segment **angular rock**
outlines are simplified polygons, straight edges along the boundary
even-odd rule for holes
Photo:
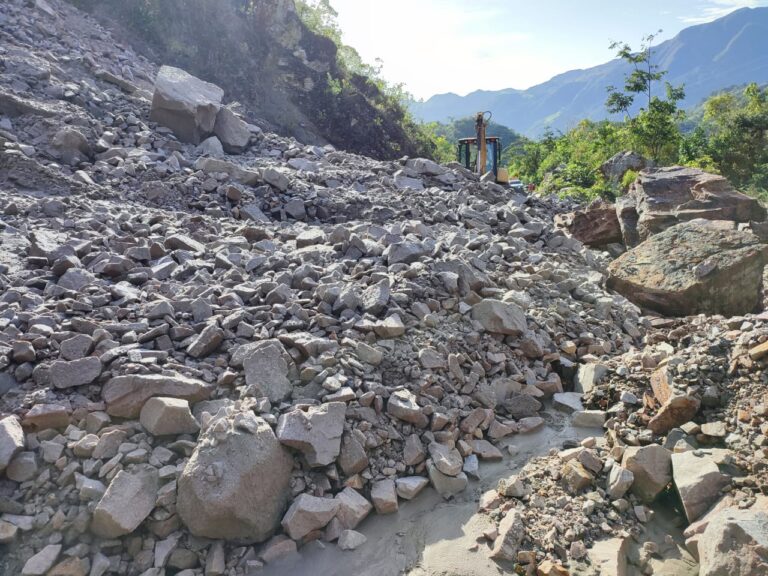
[[[62,546],[58,544],[54,545],[52,544],[46,546],[39,552],[30,558],[25,564],[21,571],[21,576],[45,576],[53,566],[61,552]]]
[[[178,482],[177,511],[184,524],[196,536],[215,539],[243,539],[261,542],[269,538],[278,527],[290,493],[290,482],[293,460],[277,439],[269,425],[250,411],[244,411],[231,407],[220,411],[210,420],[198,439],[198,443]]]
[[[339,402],[332,402],[316,407],[308,407],[304,409],[297,409],[280,416],[276,430],[277,437],[281,443],[301,451],[311,467],[320,467],[329,465],[335,461],[340,452],[342,435],[344,427],[346,408],[346,404]]]
[[[631,170],[637,172],[644,169],[648,166],[648,162],[641,154],[631,151],[623,151],[615,155],[601,165],[600,170],[606,179],[613,182],[620,183],[627,171]]]
[[[700,576],[751,576],[768,573],[768,513],[754,510],[743,510],[728,508],[715,516],[709,523],[698,544],[700,555]]]
[[[506,514],[499,524],[498,531],[498,535],[489,556],[495,560],[508,561],[516,560],[522,541],[525,536],[525,526],[521,512],[512,507]]]
[[[371,500],[378,514],[389,514],[397,512],[398,508],[398,502],[395,481],[390,479],[386,479],[374,483],[371,488]]]
[[[339,507],[337,511],[336,516],[343,528],[348,529],[353,529],[366,518],[373,508],[372,504],[351,487],[348,487],[336,495],[335,499],[339,502]]]
[[[574,391],[578,393],[585,394],[590,393],[605,377],[608,374],[609,368],[603,364],[595,362],[596,363],[581,364],[578,369],[574,382]]]
[[[461,472],[455,476],[448,476],[439,471],[436,466],[430,464],[428,467],[428,474],[430,481],[435,489],[443,498],[448,499],[464,491],[468,484],[468,479],[465,473]]]
[[[693,168],[675,166],[671,167],[642,170],[637,181],[633,183],[625,197],[626,203],[620,215],[625,244],[633,246],[674,225],[696,219],[732,221],[739,222],[762,221],[766,220],[766,211],[757,200],[735,190],[724,177]]]
[[[205,327],[200,334],[187,348],[187,354],[195,358],[202,358],[207,356],[214,352],[221,344],[224,338],[224,332],[217,325],[211,324]]]
[[[92,383],[98,379],[102,372],[102,364],[98,357],[88,357],[77,360],[69,361],[56,361],[51,364],[49,373],[53,386],[59,389],[63,389],[80,386]]]
[[[561,393],[557,393],[553,395],[553,406],[557,409],[567,413],[571,413],[584,410],[584,407],[581,401],[582,394],[577,392],[565,392]]]
[[[631,471],[616,464],[611,469],[609,474],[606,488],[606,492],[610,498],[615,499],[622,498],[633,484],[634,479],[634,475]]]
[[[0,473],[4,472],[15,456],[25,448],[25,436],[22,428],[18,420],[15,416],[8,416],[0,420]]]
[[[516,475],[512,475],[507,478],[500,479],[497,485],[497,492],[501,495],[506,497],[519,498],[526,496],[529,492],[520,478]]]
[[[631,490],[637,496],[646,503],[652,502],[664,489],[672,479],[671,452],[661,446],[652,444],[644,447],[629,447],[625,449],[622,461],[622,467],[630,471],[634,477]]]
[[[338,463],[345,475],[350,476],[362,472],[368,465],[369,461],[363,445],[357,440],[353,434],[346,433],[342,436],[341,449],[338,460]]]
[[[719,499],[721,491],[730,481],[728,476],[721,473],[717,465],[711,458],[703,454],[699,455],[695,450],[672,454],[671,458],[674,483],[681,500],[688,521],[693,522],[700,517]]]
[[[672,227],[654,236],[621,256],[609,265],[607,287],[620,293],[637,305],[668,316],[687,316],[701,313],[733,316],[751,312],[760,307],[762,294],[762,272],[766,262],[768,247],[750,232],[716,228],[705,221],[692,221]]]
[[[282,520],[282,526],[289,536],[295,540],[300,540],[312,531],[324,528],[335,516],[340,505],[338,499],[321,498],[302,493],[292,503]]]
[[[427,478],[420,476],[410,476],[396,479],[395,483],[398,496],[406,500],[410,500],[414,498],[429,484],[429,480]]]
[[[461,473],[463,465],[463,460],[461,455],[457,449],[432,441],[429,445],[429,453],[433,463],[438,470],[445,475],[455,477]]]
[[[576,427],[595,428],[602,428],[605,423],[607,414],[601,410],[581,410],[583,411],[574,412],[572,416],[572,425]]]
[[[589,557],[592,564],[600,571],[598,574],[608,576],[628,576],[628,565],[627,558],[629,538],[612,538],[596,541],[589,553]]]
[[[623,239],[620,225],[615,206],[598,198],[588,206],[585,210],[581,210],[556,218],[556,222],[567,229],[572,236],[588,246],[599,247],[614,243],[621,243]]]
[[[106,492],[99,502],[94,512],[90,530],[98,537],[108,539],[120,537],[131,533],[146,519],[155,507],[158,492],[159,478],[157,470],[151,467],[144,467],[130,471],[123,470],[119,472],[110,483]]]
[[[367,541],[367,537],[359,532],[352,530],[344,530],[339,537],[338,542],[338,547],[342,550],[348,551],[356,549]]]
[[[170,376],[155,374],[133,375],[118,376],[111,379],[102,389],[102,397],[107,405],[107,414],[122,418],[137,418],[144,404],[149,398],[157,396],[181,398],[193,403],[206,399],[213,392],[213,387],[202,381],[179,375]]]
[[[196,434],[199,430],[199,425],[192,414],[187,400],[177,398],[159,397],[153,397],[146,401],[140,413],[140,421],[143,427],[151,434],[155,436],[186,434]]]
[[[171,129],[180,140],[194,144],[198,144],[213,131],[224,93],[219,87],[199,79],[180,69],[169,66],[161,66],[155,81],[154,94],[150,115],[151,120]]]
[[[288,378],[288,365],[286,361],[287,353],[280,340],[267,340],[241,346],[236,354],[242,358],[242,364],[245,372],[246,384],[253,389],[256,395],[267,396],[274,403],[278,403],[288,398],[293,390],[293,386]]]
[[[527,324],[524,311],[518,305],[491,299],[485,299],[472,307],[472,318],[476,321],[487,331],[492,333],[516,336],[520,335],[527,330]]]
[[[400,420],[411,423],[420,428],[426,427],[428,423],[428,418],[422,411],[416,400],[416,396],[408,390],[401,389],[392,393],[387,401],[387,413]]]
[[[648,428],[656,434],[663,434],[676,427],[688,422],[698,413],[701,403],[699,399],[695,397],[687,395],[677,395],[669,398],[663,405],[652,419],[648,422]]]
[[[574,460],[570,460],[561,468],[561,480],[564,487],[568,491],[573,494],[578,493],[590,486],[595,477],[579,462]]]
[[[223,107],[219,111],[216,117],[213,130],[220,141],[225,151],[231,154],[241,154],[248,146],[251,136],[247,123],[240,118],[228,107]]]

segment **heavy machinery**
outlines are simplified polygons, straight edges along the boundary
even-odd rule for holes
[[[476,137],[460,139],[457,148],[457,161],[466,168],[481,176],[490,172],[494,175],[496,183],[505,184],[509,182],[508,169],[501,166],[502,144],[500,138],[486,135],[488,125],[492,116],[491,112],[478,112],[476,116]]]

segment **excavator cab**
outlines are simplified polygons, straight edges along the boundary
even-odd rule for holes
[[[457,161],[466,168],[481,176],[492,172],[497,183],[505,184],[509,182],[508,169],[501,167],[502,143],[499,137],[492,136],[487,138],[486,133],[487,126],[490,119],[490,112],[481,112],[476,115],[476,128],[477,136],[473,138],[464,138],[459,140],[457,150]]]

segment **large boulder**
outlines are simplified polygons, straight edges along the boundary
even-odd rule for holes
[[[709,523],[698,544],[700,555],[700,576],[751,576],[768,574],[768,513],[754,509],[744,510],[733,508],[727,508],[716,515]]]
[[[634,246],[651,236],[679,223],[695,219],[724,220],[739,222],[762,221],[766,220],[766,211],[757,200],[735,190],[724,177],[707,173],[695,168],[676,167],[643,170],[624,198],[617,206],[617,210],[626,246]]]
[[[760,307],[762,294],[762,274],[768,252],[768,247],[750,232],[736,230],[731,226],[704,220],[698,220],[676,225],[654,236],[621,256],[609,265],[607,287],[620,293],[639,306],[669,316],[684,316],[702,313],[734,316],[754,311]]]
[[[722,489],[729,484],[730,478],[726,475],[721,473],[713,458],[702,451],[689,451],[675,454],[671,456],[674,483],[681,500],[688,521],[693,522],[700,518],[719,499]]]
[[[279,526],[290,492],[290,482],[293,460],[277,439],[269,425],[250,411],[228,406],[221,410],[209,421],[201,434],[196,448],[178,481],[177,510],[183,522],[195,536],[216,539],[239,539],[260,542],[270,537]]]
[[[585,209],[567,214],[555,216],[557,225],[566,228],[571,235],[586,245],[593,247],[605,246],[609,244],[622,242],[622,233],[615,206],[598,198]]]
[[[156,78],[150,116],[151,120],[171,129],[180,141],[198,144],[213,132],[224,93],[222,89],[215,85],[199,79],[180,69],[169,66],[162,66]]]

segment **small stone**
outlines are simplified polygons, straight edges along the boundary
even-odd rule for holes
[[[295,540],[300,540],[312,531],[321,529],[327,525],[336,514],[340,504],[339,500],[312,496],[308,494],[301,494],[292,503],[282,520],[282,526],[291,538]]]
[[[339,507],[336,516],[343,527],[349,529],[353,529],[372,511],[373,507],[365,498],[352,488],[347,487],[334,498],[339,501]]]
[[[395,480],[387,479],[374,483],[371,489],[371,499],[378,514],[389,514],[397,512],[398,508],[398,504]]]
[[[354,550],[365,543],[367,539],[364,535],[353,530],[343,530],[339,537],[338,546],[340,549],[345,551]]]
[[[25,564],[21,572],[21,576],[44,576],[51,569],[61,553],[62,545],[48,545],[39,552],[30,558]]]
[[[416,497],[429,483],[429,479],[419,476],[412,476],[408,477],[398,478],[395,482],[398,496],[406,500],[410,500]]]

